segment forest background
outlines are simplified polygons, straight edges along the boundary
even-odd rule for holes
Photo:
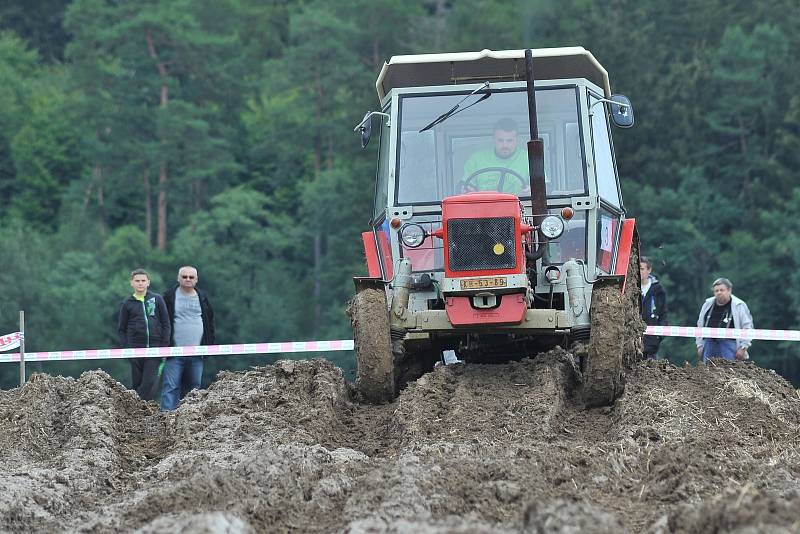
[[[670,3],[659,0],[348,0],[5,0],[0,6],[0,335],[18,330],[18,310],[25,310],[28,351],[114,347],[118,305],[129,292],[128,274],[136,266],[150,269],[155,292],[170,287],[181,264],[195,264],[215,309],[218,343],[350,338],[345,308],[352,291],[351,276],[365,273],[359,235],[367,227],[373,190],[376,147],[362,151],[352,126],[378,104],[373,81],[390,55],[577,45],[589,48],[610,73],[613,89],[632,98],[638,119],[635,128],[614,134],[627,215],[638,219],[644,253],[655,260],[654,271],[668,291],[672,325],[692,325],[715,277],[726,276],[734,282],[734,293],[748,302],[758,328],[800,329],[800,182],[800,95],[796,53],[800,48],[800,11],[795,0],[678,0]],[[800,343],[755,342],[752,359],[800,385]],[[125,384],[130,378],[124,360],[29,364],[28,370],[71,375],[100,366]],[[206,382],[221,368],[238,369],[275,360],[275,356],[208,358]],[[695,359],[692,339],[668,339],[661,352],[676,364]],[[1,364],[0,388],[16,386],[17,365]],[[354,365],[352,353],[327,354],[349,373]]]

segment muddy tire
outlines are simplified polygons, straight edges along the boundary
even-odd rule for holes
[[[638,232],[634,240],[634,244],[630,258],[623,297],[625,316],[625,325],[623,351],[623,367],[628,370],[634,363],[641,360],[643,356],[643,335],[646,325],[642,319],[641,305],[642,307],[641,280],[639,266],[640,253],[638,243]]]
[[[601,281],[596,283],[592,292],[590,340],[584,368],[583,400],[587,407],[609,406],[624,392],[626,370],[642,356],[642,333],[644,329],[640,311],[641,302],[640,289],[638,239],[634,239],[634,245],[628,266],[624,293],[618,284]]]
[[[360,399],[367,403],[378,404],[392,401],[396,395],[394,363],[385,291],[374,288],[366,288],[357,292],[348,307],[347,312],[350,317],[354,338],[354,345],[357,362],[357,371],[356,388]]]

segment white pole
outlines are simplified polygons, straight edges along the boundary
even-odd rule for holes
[[[20,357],[20,387],[24,386],[26,381],[25,362],[24,356],[25,352],[24,322],[24,311],[19,311],[20,333],[20,345],[19,349]]]

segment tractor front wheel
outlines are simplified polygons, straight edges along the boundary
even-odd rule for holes
[[[388,311],[385,291],[381,288],[367,287],[358,289],[348,307],[347,312],[350,317],[354,338],[354,346],[357,362],[357,373],[356,388],[361,399],[369,404],[379,404],[392,401],[396,395],[394,359],[390,334]]]
[[[591,329],[589,346],[583,369],[583,398],[586,407],[610,406],[624,391],[626,372],[642,355],[642,335],[644,328],[640,312],[641,301],[640,290],[638,235],[635,234],[624,284],[624,292],[618,283],[611,280],[603,280],[596,282],[593,288],[590,312]]]

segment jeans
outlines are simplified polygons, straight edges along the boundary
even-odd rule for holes
[[[703,360],[706,361],[710,358],[723,358],[727,360],[736,360],[737,341],[732,339],[705,339],[703,347]]]
[[[163,373],[163,382],[160,407],[162,411],[170,411],[176,409],[180,400],[191,390],[200,388],[203,370],[203,358],[198,356],[167,357]]]

